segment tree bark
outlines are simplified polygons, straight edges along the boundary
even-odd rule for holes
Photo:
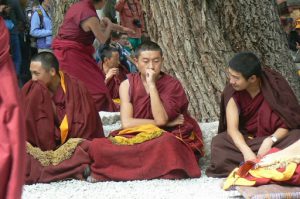
[[[253,51],[259,56],[262,62],[263,66],[268,66],[275,69],[285,76],[294,90],[299,100],[300,97],[300,89],[299,85],[300,81],[297,76],[293,61],[289,53],[286,36],[280,25],[275,0],[176,0],[152,1],[142,0],[143,6],[146,13],[146,19],[147,29],[151,38],[159,43],[164,52],[165,61],[163,70],[177,77],[182,83],[186,91],[190,101],[189,111],[200,121],[211,121],[218,120],[219,110],[220,95],[226,83],[226,70],[228,61],[236,52],[245,51]],[[53,0],[53,35],[57,35],[58,29],[63,20],[63,17],[70,5],[80,0]]]
[[[53,5],[52,12],[52,17],[53,33],[53,37],[55,37],[57,35],[59,28],[62,23],[67,10],[71,5],[79,1],[80,0],[54,0],[52,1]]]
[[[143,6],[146,13],[146,20],[147,28],[152,40],[157,41],[163,49],[165,60],[163,70],[170,74],[175,75],[182,83],[185,88],[190,101],[189,111],[200,121],[211,121],[218,120],[219,110],[220,95],[226,83],[226,70],[228,61],[236,52],[245,51],[252,51],[260,57],[263,66],[268,66],[275,69],[285,76],[294,90],[298,98],[300,97],[299,79],[296,75],[296,71],[291,57],[289,53],[286,36],[280,25],[276,4],[274,0],[188,0],[176,0],[154,1],[142,0]]]

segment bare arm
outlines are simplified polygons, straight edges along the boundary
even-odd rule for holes
[[[135,31],[131,29],[114,23],[112,23],[112,30],[117,32],[128,33],[134,34],[135,32]]]
[[[229,135],[232,139],[236,147],[240,150],[244,157],[245,162],[246,161],[249,160],[257,158],[256,157],[256,156],[251,149],[246,143],[244,138],[242,134],[239,130],[239,118],[238,109],[236,104],[232,97],[228,103],[226,109],[227,130],[227,131]]]
[[[121,110],[120,108],[121,120],[122,128],[128,128],[140,125],[147,124],[152,124],[156,125],[155,121],[150,119],[141,119],[133,118],[133,106],[131,102],[130,103],[129,90],[129,82],[130,81],[126,80],[122,82],[119,89],[119,93],[121,102]]]
[[[268,137],[266,138],[265,138],[258,151],[257,156],[262,156],[264,155],[271,149],[273,144],[274,144],[271,138],[272,137]],[[288,132],[288,129],[280,128],[279,128],[274,132],[273,136],[275,136],[276,137],[278,141],[282,139],[287,136]]]
[[[154,118],[154,120],[158,126],[165,126],[168,122],[169,119],[159,95],[155,82],[156,82],[155,77],[154,78],[155,72],[151,69],[146,69],[146,80],[149,91],[151,106],[152,114]]]
[[[112,23],[110,22],[111,23],[107,22],[105,25],[103,22],[100,22],[99,18],[95,17],[90,17],[81,23],[81,26],[85,32],[92,31],[98,41],[103,44],[104,43],[110,38],[110,36],[112,28]]]

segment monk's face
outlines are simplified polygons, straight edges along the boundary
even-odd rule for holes
[[[47,70],[43,67],[42,66],[41,62],[37,61],[32,61],[30,65],[30,71],[32,76],[32,80],[35,81],[39,80],[45,83],[46,86],[50,85],[54,76],[55,76],[54,68]]]
[[[120,57],[118,52],[112,52],[112,56],[110,58],[106,58],[106,63],[108,67],[109,65],[109,68],[118,68],[120,64]]]
[[[249,82],[249,81],[245,79],[243,75],[241,73],[234,70],[230,68],[228,69],[229,79],[230,83],[235,90],[239,91],[244,90],[248,88],[250,83]]]
[[[143,51],[139,54],[138,58],[135,59],[139,72],[145,77],[146,75],[146,69],[150,69],[154,71],[155,72],[155,76],[158,77],[160,73],[162,64],[163,62],[163,58],[160,52],[161,51]]]

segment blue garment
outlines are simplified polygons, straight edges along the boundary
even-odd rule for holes
[[[5,23],[7,28],[8,28],[9,31],[11,31],[14,27],[15,26],[12,20],[10,19],[5,19]]]
[[[37,48],[40,49],[51,49],[52,39],[52,22],[50,17],[46,12],[42,6],[41,5],[37,8],[40,9],[42,11],[43,17],[43,22],[40,22],[40,18],[37,11],[36,10],[32,16],[31,21],[30,35],[33,37],[37,38]],[[40,28],[40,23],[43,23],[43,29]]]
[[[134,73],[137,72],[137,67],[134,65],[136,64],[134,64],[127,59],[127,56],[131,56],[131,54],[126,48],[122,46],[120,49],[120,61],[122,65],[126,66],[130,73]]]
[[[21,50],[20,42],[19,33],[15,33],[13,32],[11,33],[10,34],[10,41],[12,56],[13,61],[15,65],[16,73],[19,77],[20,76],[21,70],[22,57]]]

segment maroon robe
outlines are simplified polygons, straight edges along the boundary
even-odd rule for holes
[[[81,28],[80,24],[85,20],[92,17],[97,17],[97,14],[91,0],[82,0],[69,8],[66,14],[62,25],[59,30],[58,36],[54,40],[52,45],[54,53],[59,61],[61,70],[68,73],[70,75],[83,82],[95,101],[97,111],[115,111],[114,105],[108,90],[104,82],[105,77],[103,75],[92,55],[95,51],[92,45],[95,37],[92,31],[86,32]]]
[[[195,120],[190,117],[187,112],[188,102],[184,91],[179,81],[167,75],[162,73],[162,77],[156,83],[160,97],[170,120],[174,120],[179,114],[183,114],[185,118],[184,124],[174,128],[165,128],[168,132],[155,139],[131,146],[118,145],[112,144],[110,140],[106,139],[94,139],[91,144],[89,152],[93,162],[91,166],[92,172],[92,177],[98,180],[139,180],[159,178],[172,179],[178,179],[192,177],[199,177],[201,174],[197,159],[194,152],[198,153],[203,148],[202,139],[202,134],[200,128]],[[130,98],[133,105],[133,118],[153,119],[151,108],[150,98],[143,85],[140,74],[129,74],[128,78],[130,86]],[[194,139],[189,138],[194,131]]]
[[[25,170],[23,166],[25,161],[25,135],[23,132],[23,118],[20,113],[20,102],[18,94],[18,89],[15,71],[14,70],[14,66],[9,52],[10,48],[9,43],[9,33],[2,17],[0,17],[0,45],[1,43],[0,52],[0,72],[1,76],[0,81],[1,86],[0,93],[0,141],[1,139],[0,148],[0,199],[17,199],[21,198],[22,188],[24,181],[24,174]]]
[[[94,138],[104,137],[101,121],[92,99],[87,90],[83,85],[74,79],[70,78],[67,74],[64,74],[66,89],[66,95],[60,86],[52,98],[48,89],[42,82],[36,81],[38,82],[31,81],[24,85],[22,90],[24,103],[26,122],[27,141],[34,146],[39,148],[44,151],[49,150],[55,150],[62,145],[59,127],[65,114],[67,115],[68,121],[68,134],[67,139],[72,138],[82,138],[90,140]],[[43,167],[39,162],[29,155],[28,155],[26,183],[47,182],[73,177],[76,178],[82,176],[83,171],[90,162],[87,151],[88,147],[87,141],[86,141],[77,147],[71,159],[66,160],[56,166]]]
[[[246,142],[251,149],[256,155],[264,139],[274,133],[279,128],[285,128],[290,130],[286,137],[273,145],[275,147],[282,149],[290,145],[299,139],[300,139],[300,107],[297,99],[288,84],[281,75],[276,72],[266,68],[263,73],[262,80],[261,93],[252,99],[246,91],[235,91],[229,84],[224,90],[220,109],[221,113],[218,135],[213,138],[211,145],[211,163],[205,174],[211,177],[225,177],[244,160],[243,155],[233,142],[233,141],[226,131],[226,106],[230,98],[233,97],[239,109],[239,129],[243,134]]]

